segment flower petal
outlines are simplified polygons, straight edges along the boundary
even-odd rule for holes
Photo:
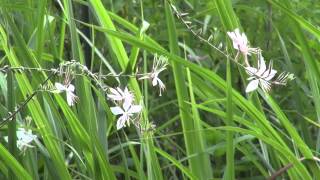
[[[253,67],[246,67],[245,69],[248,75],[249,74],[251,76],[257,73],[257,69]]]
[[[110,108],[111,112],[115,115],[123,114],[124,113],[123,109],[117,106],[116,107],[112,107]]]
[[[74,85],[70,84],[67,86],[67,91],[74,92],[75,88]]]
[[[115,95],[120,95],[118,91],[117,90],[113,88],[109,88],[110,92],[114,94]]]
[[[124,111],[126,111],[126,113],[132,104],[133,100],[127,98],[127,100],[126,98],[123,104]]]
[[[117,95],[107,94],[107,97],[115,101],[119,101],[123,99],[122,97]]]
[[[259,58],[259,63],[258,70],[256,74],[258,76],[262,76],[262,75],[266,70],[267,69],[266,66],[264,59],[262,55],[260,55]]]
[[[56,89],[60,91],[61,92],[66,90],[66,88],[63,84],[59,83],[55,83],[55,85]]]
[[[257,89],[259,84],[259,80],[257,79],[255,80],[253,80],[250,82],[249,83],[247,86],[245,92],[246,90],[246,93],[253,91]]]
[[[140,105],[132,105],[129,110],[128,113],[132,114],[133,113],[137,113],[141,111],[142,110],[142,106]]]
[[[268,76],[264,78],[266,81],[269,81],[276,75],[277,71],[272,69]]]
[[[121,128],[125,127],[125,123],[127,118],[125,117],[127,116],[121,116],[117,121],[117,123],[116,127],[117,125],[117,130],[121,129]]]
[[[71,92],[67,91],[67,102],[69,106],[73,106],[76,100],[77,96]]]
[[[154,86],[158,85],[158,77],[154,77],[152,81],[152,85]]]

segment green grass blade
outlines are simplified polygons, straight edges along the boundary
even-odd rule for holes
[[[179,106],[180,118],[184,133],[184,140],[186,145],[187,153],[187,157],[191,154],[202,154],[204,147],[204,140],[200,130],[201,130],[200,120],[197,113],[196,109],[193,110],[193,118],[189,115],[191,110],[186,103],[189,99],[187,89],[185,82],[185,69],[179,64],[175,62],[171,63],[173,69],[176,91]],[[178,36],[177,38],[176,28],[173,15],[169,3],[165,0],[165,9],[166,21],[168,32],[170,52],[175,55],[179,55]],[[210,156],[202,155],[199,157],[194,157],[189,159],[189,164],[190,168],[195,175],[200,179],[207,179],[212,177],[211,172],[209,157]],[[189,82],[191,86],[193,85],[189,78]],[[189,86],[191,93],[193,88]],[[194,94],[190,94],[191,98]],[[195,132],[193,133],[187,133],[189,132]],[[189,120],[193,119],[193,121]]]
[[[233,133],[231,132],[227,132],[226,138],[227,143],[226,150],[227,151],[226,156],[227,164],[226,174],[226,178],[227,180],[231,180],[235,179],[234,158],[234,150],[233,137]],[[227,105],[226,103],[227,111],[227,126],[231,126],[233,123],[233,111],[232,92],[232,81],[231,66],[229,58],[227,61],[227,87],[226,91],[227,97]]]
[[[302,27],[306,30],[308,31],[319,39],[320,39],[320,30],[309,22],[302,17],[297,14],[289,8],[288,7],[286,3],[279,3],[283,1],[278,2],[274,0],[268,0],[269,4],[270,3],[277,8],[290,17]]]
[[[15,174],[15,176],[20,178],[23,179],[31,180],[32,178],[28,173],[19,163],[5,148],[1,143],[0,145],[0,159],[5,163],[7,167],[9,167],[11,171]]]
[[[144,133],[143,135],[145,138],[145,153],[147,160],[148,176],[152,179],[163,179],[161,170],[158,159],[154,150],[154,145],[152,139],[152,135],[148,133]],[[110,36],[105,33],[105,35],[108,40],[112,50],[115,55],[122,70],[125,71],[129,62],[129,59],[127,55],[124,47],[121,41],[117,38],[113,36]],[[100,0],[90,0],[90,4],[95,12],[97,19],[103,28],[107,28],[115,31],[115,27],[111,19]],[[130,86],[133,90],[135,94],[137,101],[140,101],[142,98],[142,96],[137,80],[132,77],[129,82]],[[142,124],[146,125],[147,128],[149,123],[146,112],[144,110],[143,115],[143,120]]]
[[[16,117],[13,117],[10,121],[8,127],[8,144],[10,153],[14,156],[13,157],[17,158],[17,146],[16,139],[17,141],[16,129],[17,131],[16,124]],[[8,110],[9,112],[13,112],[15,108],[14,82],[13,73],[11,72],[10,71],[7,75],[7,97],[8,103],[7,101]],[[9,179],[14,179],[16,178],[11,170],[10,172],[9,170]]]

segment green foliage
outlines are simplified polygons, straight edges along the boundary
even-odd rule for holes
[[[0,123],[0,179],[161,179],[267,179],[319,179],[320,120],[319,57],[319,4],[304,0],[290,1],[270,0],[266,1],[244,0],[162,0],[88,0],[38,1],[2,0],[0,6],[0,113],[3,119]],[[266,60],[274,60],[273,68],[280,72],[288,71],[296,77],[285,86],[272,85],[272,91],[266,92],[261,89],[250,93],[245,92],[250,75],[244,68],[245,58],[234,47],[227,33],[238,28],[247,35],[251,47],[260,47]],[[118,130],[117,123],[119,116],[113,116],[115,103],[108,96],[111,87],[128,88],[135,95],[134,103],[143,106],[142,111],[130,125]],[[55,82],[63,83],[72,79],[78,100],[73,107],[67,100],[68,92],[62,93],[55,89]],[[20,149],[18,128],[25,128],[38,137],[24,148]],[[169,66],[155,77],[152,73],[155,69],[152,60],[157,56],[167,57]],[[251,65],[257,67],[259,57],[253,54],[247,57]],[[159,80],[166,85],[164,92],[159,96]],[[156,77],[158,85],[153,85]]]

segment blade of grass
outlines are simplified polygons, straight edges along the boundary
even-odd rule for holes
[[[16,139],[17,141],[16,132],[16,119],[14,116],[10,121],[9,125],[8,126],[8,144],[10,153],[16,158],[18,157],[17,154],[17,146]],[[12,72],[8,72],[7,77],[7,97],[8,103],[7,101],[8,110],[9,112],[13,112],[15,107],[15,103],[14,86],[14,81],[13,74]],[[12,171],[10,169],[9,174],[9,179],[16,179],[16,178]]]
[[[154,145],[152,139],[152,135],[149,133],[145,133],[143,134],[145,141],[142,146],[146,145],[144,148],[147,161],[148,177],[152,179],[163,179],[163,178],[159,162],[154,149]],[[127,55],[124,47],[121,41],[115,37],[110,36],[105,33],[105,35],[108,40],[110,45],[113,52],[117,58],[119,64],[122,69],[122,72],[126,70],[129,59]],[[89,0],[90,4],[96,15],[97,19],[102,26],[102,27],[114,30],[116,29],[111,19],[100,0]],[[131,78],[129,82],[131,89],[133,89],[138,102],[142,99],[142,95],[137,81],[135,78]],[[143,120],[142,124],[148,128],[149,124],[148,118],[146,113],[144,110],[143,115]]]
[[[233,136],[233,132],[227,132],[227,137],[226,142],[227,140],[226,153],[227,166],[226,173],[226,178],[227,180],[231,180],[235,179],[234,151]],[[231,71],[231,66],[230,61],[231,60],[227,59],[227,87],[226,91],[227,97],[227,101],[226,105],[227,109],[227,126],[231,126],[233,123],[233,114],[232,89],[232,79],[231,81],[232,76]]]
[[[192,173],[200,179],[210,179],[212,176],[211,168],[209,157],[204,154],[203,155],[204,144],[202,134],[201,136],[201,131],[196,131],[201,129],[200,120],[197,113],[196,109],[193,109],[193,117],[189,115],[191,110],[186,103],[189,101],[188,93],[187,88],[185,81],[185,69],[179,64],[175,62],[171,63],[173,69],[176,91],[178,101],[180,117],[184,133],[184,139],[187,152],[187,156],[196,153],[203,154],[199,157],[194,157],[189,159],[189,165]],[[170,52],[175,55],[179,55],[178,36],[177,38],[176,28],[173,15],[169,3],[165,0],[165,9],[166,21],[168,32]],[[189,79],[189,85],[192,86],[192,82]],[[192,88],[191,86],[189,90],[192,92]],[[193,94],[190,94],[192,99]],[[195,133],[189,133],[187,132],[194,132]]]
[[[195,95],[193,90],[193,86],[194,86],[192,82],[191,73],[189,69],[187,67],[187,76],[189,84],[189,91],[191,103],[192,116],[194,127],[193,129],[194,133],[189,133],[193,135],[195,140],[194,142],[195,150],[193,154],[197,154],[199,155],[194,157],[198,160],[199,160],[196,165],[199,167],[196,167],[201,169],[195,169],[199,171],[193,172],[199,179],[205,179],[212,178],[212,169],[210,161],[210,155],[205,152],[206,146],[206,140],[203,131],[203,129],[199,113],[197,108],[194,104],[196,103]],[[190,156],[191,154],[187,154],[187,156]],[[202,174],[197,174],[200,173]]]
[[[279,29],[276,29],[278,37],[280,41],[281,48],[284,55],[285,60],[288,68],[288,72],[290,72],[294,74],[298,74],[296,70],[294,68],[290,58],[289,55],[286,45],[281,35],[278,30]],[[301,125],[301,130],[302,136],[306,142],[309,146],[314,147],[316,143],[314,143],[312,138],[311,137],[311,132],[309,131],[307,123],[304,121],[299,121],[300,127]],[[294,90],[294,97],[296,97],[295,102],[296,102],[295,105],[297,110],[300,114],[304,114],[303,102],[301,98],[301,93],[300,95],[299,90],[298,83],[295,81],[293,86]]]
[[[44,1],[40,1],[38,11],[38,18],[37,35],[36,51],[36,59],[41,59],[42,54],[44,45],[44,25],[46,17],[45,11],[46,11],[47,0],[42,0]]]
[[[320,30],[305,19],[290,9],[290,4],[289,7],[287,1],[282,1],[278,2],[274,0],[266,0],[270,3],[275,7],[277,8],[290,17],[298,24],[306,30],[308,31],[319,39],[320,39]]]
[[[5,148],[1,143],[0,146],[0,158],[6,165],[15,175],[15,176],[20,178],[22,179],[31,180],[33,179],[28,173],[19,163]]]
[[[178,168],[186,175],[191,179],[195,179],[195,180],[199,179],[198,177],[193,175],[190,171],[190,170],[186,168],[173,157],[169,154],[162,150],[158,148],[155,148],[156,152],[160,154],[162,156],[169,160],[171,162]]]

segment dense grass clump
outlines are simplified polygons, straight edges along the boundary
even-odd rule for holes
[[[165,179],[229,179],[320,179],[319,153],[320,145],[320,90],[319,41],[320,37],[318,3],[310,1],[269,0],[263,1],[247,0],[102,0],[28,0],[1,0],[0,5],[0,112],[2,119],[0,123],[0,179]]]

